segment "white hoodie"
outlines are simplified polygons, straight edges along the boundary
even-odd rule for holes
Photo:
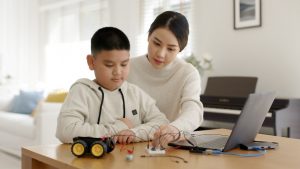
[[[129,119],[134,124],[134,128],[130,129],[137,135],[135,141],[145,141],[153,138],[154,131],[162,124],[168,124],[168,121],[164,114],[158,109],[154,100],[138,87],[125,81],[118,90],[110,91],[101,87],[93,81],[86,79],[80,79],[72,85],[62,107],[58,118],[58,122],[56,134],[57,138],[64,143],[72,143],[74,137],[79,136],[99,137],[115,135],[121,131],[128,129],[127,125],[118,119],[123,118],[124,109],[123,106],[125,106],[125,118]],[[103,98],[103,101],[100,118],[100,123],[97,124],[100,112],[100,106]],[[100,91],[99,87],[103,90],[104,97]],[[122,95],[125,97],[123,102]]]

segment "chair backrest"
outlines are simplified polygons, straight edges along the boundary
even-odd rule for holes
[[[215,76],[213,77],[208,77],[206,88],[204,92],[204,95],[210,96],[237,97],[248,97],[249,94],[255,92],[255,90],[258,78],[256,77],[251,77],[231,76]]]

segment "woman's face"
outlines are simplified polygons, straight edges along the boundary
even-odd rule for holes
[[[179,44],[175,36],[169,29],[165,28],[157,28],[157,29],[153,31],[151,35],[148,38],[148,58],[149,62],[153,65],[154,68],[159,69],[163,68],[164,67],[173,61],[179,52],[180,51]]]

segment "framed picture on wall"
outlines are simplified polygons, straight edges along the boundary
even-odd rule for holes
[[[255,27],[260,27],[261,25],[261,0],[234,0],[234,29],[241,29]]]

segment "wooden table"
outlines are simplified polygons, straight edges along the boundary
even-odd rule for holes
[[[194,154],[184,150],[179,150],[171,148],[167,149],[166,155],[173,155],[183,158],[189,162],[185,164],[182,159],[170,157],[140,157],[141,155],[145,155],[145,148],[147,143],[137,143],[125,146],[130,150],[134,145],[134,158],[131,162],[126,160],[127,150],[121,150],[121,145],[117,145],[114,151],[100,159],[96,159],[90,156],[87,156],[80,158],[73,156],[70,150],[70,145],[66,144],[34,146],[22,148],[22,169],[76,169],[121,169],[125,168],[136,169],[178,169],[182,168],[189,169],[195,169],[199,168],[203,169],[210,168],[219,169],[217,168],[228,169],[233,169],[237,168],[250,169],[258,168],[263,169],[281,169],[285,168],[290,169],[300,169],[300,163],[299,156],[300,148],[300,140],[259,134],[256,139],[257,140],[271,141],[280,143],[278,149],[274,150],[269,150],[265,155],[258,157],[244,157],[228,155],[210,155]],[[231,130],[223,129],[201,131],[201,133],[222,134],[229,134]],[[232,152],[243,153],[257,153],[236,149]]]

